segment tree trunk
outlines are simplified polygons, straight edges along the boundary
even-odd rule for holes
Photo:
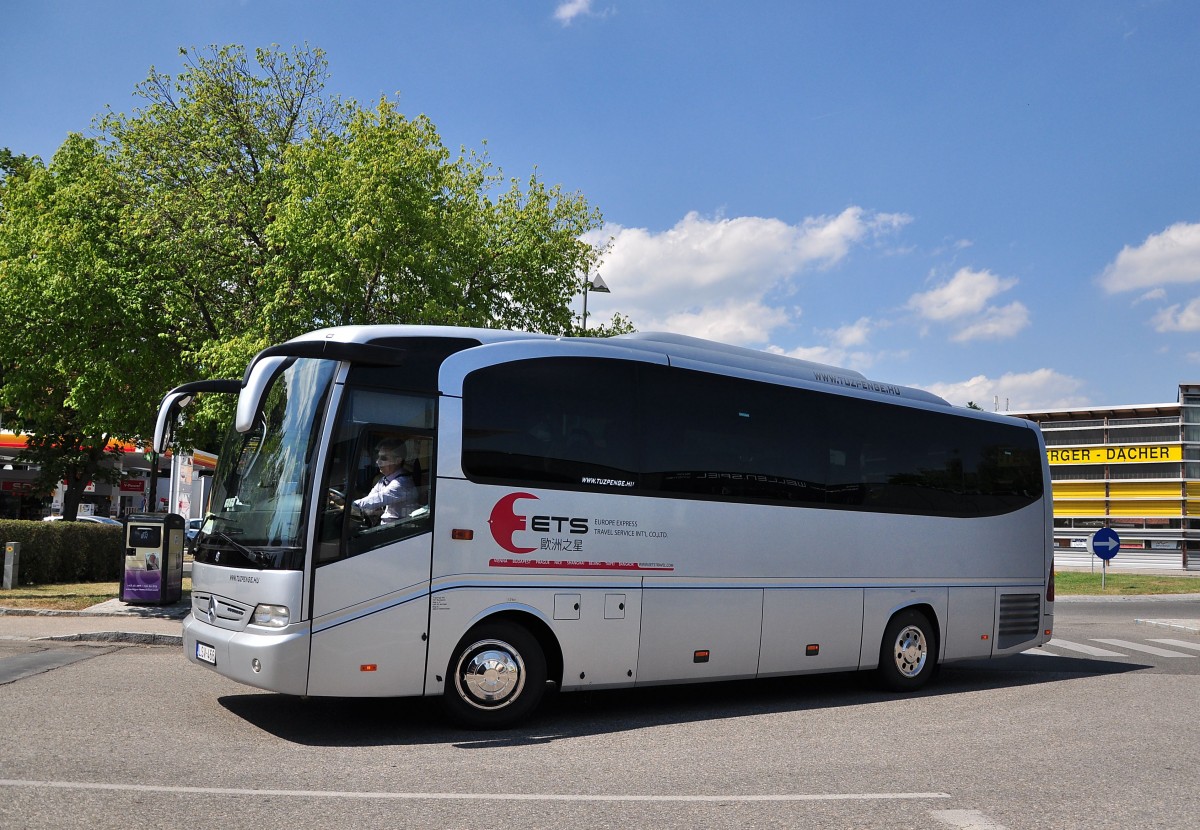
[[[77,518],[79,508],[88,480],[86,476],[76,473],[66,477],[67,487],[64,495],[62,515],[63,519],[72,521]]]

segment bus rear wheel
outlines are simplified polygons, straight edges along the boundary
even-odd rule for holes
[[[878,675],[882,685],[893,691],[908,692],[917,690],[926,684],[934,674],[936,667],[936,637],[929,619],[920,611],[909,609],[897,613],[888,624],[881,645]]]
[[[538,705],[545,691],[547,669],[543,650],[535,637],[524,627],[512,622],[499,621],[476,626],[461,640],[450,661],[443,700],[448,716],[461,726],[476,729],[495,729],[508,727],[527,717]]]

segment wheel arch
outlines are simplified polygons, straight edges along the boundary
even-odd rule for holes
[[[934,639],[934,647],[933,651],[940,664],[943,655],[944,639],[942,632],[942,625],[939,615],[933,605],[927,602],[918,602],[895,609],[888,621],[889,625],[898,615],[910,611],[916,611],[924,615],[931,625]]]
[[[872,670],[878,668],[879,646],[888,627],[897,616],[908,611],[917,611],[928,619],[935,641],[934,654],[940,664],[944,651],[945,631],[948,608],[949,590],[945,587],[867,589],[865,595],[859,670]]]
[[[474,620],[462,639],[469,637],[471,631],[483,625],[494,622],[507,622],[521,626],[537,640],[546,662],[547,679],[553,682],[556,688],[561,688],[564,661],[562,651],[557,637],[547,622],[539,615],[523,608],[510,607],[491,611]]]
[[[896,610],[889,619],[879,646],[879,659],[875,672],[882,686],[891,692],[910,693],[922,688],[937,674],[940,664],[941,631],[935,610],[927,604],[914,602]]]

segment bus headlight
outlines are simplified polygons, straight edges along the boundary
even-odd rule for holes
[[[267,604],[260,604],[255,607],[251,623],[260,626],[274,628],[284,628],[290,623],[290,614],[287,606]]]

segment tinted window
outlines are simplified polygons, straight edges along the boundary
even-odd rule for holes
[[[568,358],[553,358],[510,363],[471,373],[464,382],[463,468],[475,477],[607,489],[627,489],[637,486],[636,394],[638,366],[627,362]]]
[[[438,387],[438,373],[442,363],[450,354],[479,345],[479,340],[465,338],[430,337],[406,337],[402,338],[381,338],[372,341],[372,345],[390,346],[404,351],[404,360],[400,366],[374,366],[358,364],[351,367],[348,382],[355,385],[370,386],[419,391],[435,392]]]
[[[840,396],[829,396],[825,403],[828,412],[830,465],[827,496],[830,503],[864,508],[869,510],[971,516],[998,514],[1024,506],[1042,495],[1040,448],[1031,429]]]
[[[642,468],[646,488],[675,493],[760,500],[809,503],[823,501],[826,458],[818,395],[800,390],[692,371],[654,366],[646,368],[644,392],[648,417],[642,431],[647,441]]]
[[[473,372],[464,383],[463,469],[470,478],[506,483],[623,490],[648,495],[774,503],[949,516],[997,515],[1026,505],[1042,496],[1042,458],[1034,431],[1018,426],[664,366],[595,359],[553,358],[504,364]]]

